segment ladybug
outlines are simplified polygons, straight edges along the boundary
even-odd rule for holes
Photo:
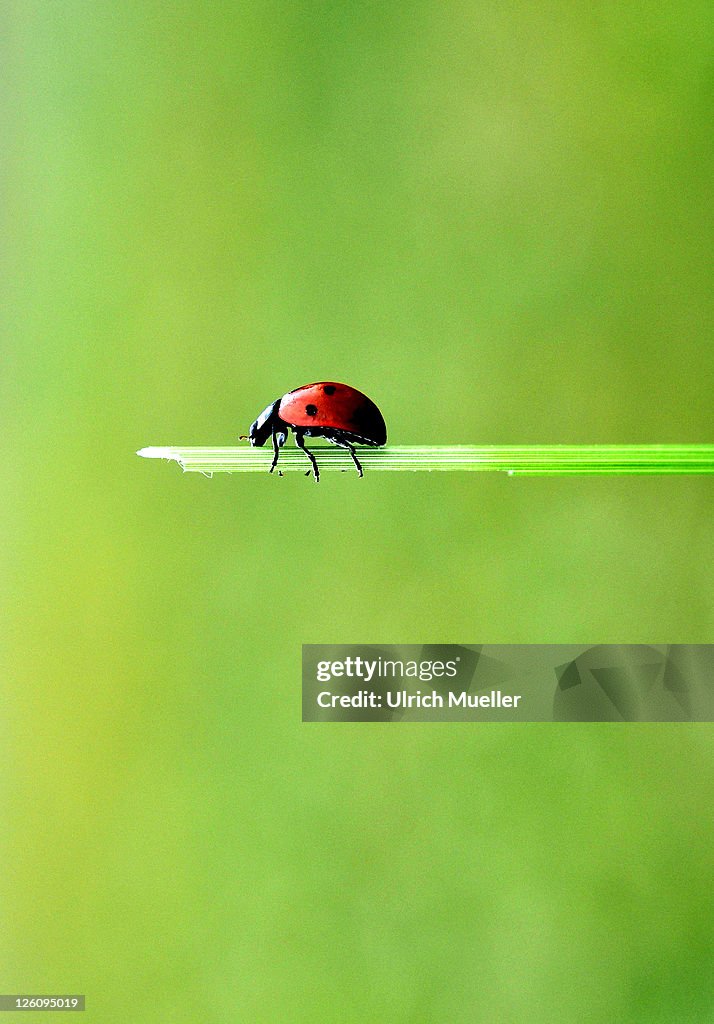
[[[304,445],[304,437],[324,437],[332,443],[349,451],[361,478],[363,471],[354,450],[355,444],[379,447],[386,444],[387,436],[386,426],[380,410],[366,395],[348,385],[332,382],[317,382],[294,389],[269,405],[252,424],[248,435],[251,445],[262,447],[271,437],[274,453],[270,473],[274,470],[278,461],[280,449],[287,439],[289,429],[293,430],[296,444],[305,452],[311,463],[315,481],[319,481],[319,471],[315,457]]]

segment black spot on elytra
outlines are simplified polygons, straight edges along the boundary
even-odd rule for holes
[[[307,415],[312,417],[317,415],[317,411],[318,411],[316,406],[312,404],[308,404],[305,410]]]
[[[336,389],[334,385],[326,385],[323,390],[326,395],[330,395],[334,394]]]

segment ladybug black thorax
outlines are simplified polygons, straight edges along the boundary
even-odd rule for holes
[[[280,403],[280,398],[266,408],[257,418],[250,427],[249,434],[250,445],[262,447],[273,434],[279,432],[281,427],[283,428],[282,432],[286,433],[286,426],[280,418],[278,414],[278,410]]]

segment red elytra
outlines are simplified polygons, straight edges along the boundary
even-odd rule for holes
[[[252,424],[248,436],[252,445],[263,446],[271,437],[274,451],[270,472],[274,470],[278,461],[280,449],[287,439],[289,429],[293,430],[296,444],[305,452],[311,463],[315,479],[319,481],[319,470],[314,455],[304,446],[304,436],[324,437],[332,443],[349,451],[360,476],[364,473],[354,451],[354,445],[384,446],[387,439],[386,426],[382,414],[374,402],[361,392],[347,385],[335,382],[315,382],[293,390],[269,405]]]

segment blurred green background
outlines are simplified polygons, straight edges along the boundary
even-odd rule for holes
[[[198,478],[133,455],[144,444],[232,444],[270,400],[307,381],[336,378],[366,391],[382,408],[394,443],[712,442],[714,12],[710,3],[303,2],[189,3],[13,0],[3,6],[2,480],[3,600],[0,991],[87,993],[87,1021],[592,1022],[712,1021],[711,727],[704,725],[307,726],[300,723],[300,645],[304,642],[710,642],[714,636],[710,479],[522,479],[464,474],[327,474],[318,487],[299,475]]]

